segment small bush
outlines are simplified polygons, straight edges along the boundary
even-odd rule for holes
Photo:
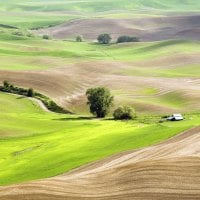
[[[13,32],[12,34],[18,36],[24,36],[24,33],[19,31],[15,31],[17,32]]]
[[[122,106],[124,107],[120,107],[115,110],[113,114],[114,119],[117,120],[127,120],[132,119],[136,117],[134,110],[130,107],[126,106]]]
[[[34,34],[29,32],[29,33],[26,34],[27,37],[34,37]]]
[[[34,92],[32,88],[29,88],[27,92],[27,96],[29,97],[33,97],[34,96]]]
[[[10,86],[10,83],[6,80],[3,81],[3,85],[6,89],[7,88]]]
[[[3,83],[3,88],[5,92],[10,92],[13,88],[14,86],[7,81],[5,80]]]
[[[76,37],[76,42],[82,42],[83,40],[83,36],[79,35]]]
[[[43,37],[42,38],[46,40],[50,40],[52,38],[48,35],[43,35]]]
[[[117,43],[133,42],[139,42],[139,38],[130,36],[120,36],[119,38],[118,36]]]

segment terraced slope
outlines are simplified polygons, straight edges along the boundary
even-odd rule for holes
[[[200,128],[198,127],[184,133],[158,145],[130,152],[122,153],[104,160],[79,169],[67,174],[44,180],[0,188],[0,199],[5,200],[11,200],[15,199],[26,200],[46,199],[59,200],[84,200],[88,199],[95,200],[124,200],[143,199],[147,200],[154,199],[186,199],[195,200],[199,199],[200,193],[200,135]]]

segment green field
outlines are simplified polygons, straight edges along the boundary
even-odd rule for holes
[[[200,41],[188,40],[173,40],[116,44],[114,40],[110,45],[102,45],[91,41],[75,42],[75,38],[66,38],[66,40],[57,40],[53,38],[46,40],[29,29],[38,29],[53,26],[77,19],[111,18],[118,19],[128,19],[128,23],[124,20],[118,24],[123,23],[124,27],[132,25],[129,19],[139,18],[147,20],[148,28],[149,34],[154,22],[148,23],[148,17],[164,17],[193,15],[199,15],[200,0],[123,0],[91,0],[0,0],[0,82],[7,80],[16,87],[31,88],[47,96],[60,105],[76,113],[74,115],[45,112],[34,100],[21,96],[13,95],[0,92],[0,186],[52,177],[69,171],[73,169],[124,151],[146,147],[163,141],[193,127],[200,126],[199,82],[200,74],[199,56],[200,52]],[[134,107],[138,116],[135,120],[125,121],[114,121],[111,112],[106,119],[97,119],[90,116],[86,103],[85,92],[88,87],[107,86],[114,96],[115,105],[112,110],[121,105],[128,105]],[[176,112],[186,113],[184,122],[159,122],[163,115],[167,115]],[[167,32],[171,25],[170,23],[162,24],[162,18],[155,23],[161,23],[160,30]],[[199,30],[195,21],[193,26],[187,31],[187,24],[184,30],[192,33]],[[181,28],[177,28],[177,34],[184,34]],[[184,20],[196,20],[187,16]],[[114,19],[110,23],[118,23]],[[23,36],[16,36],[20,32]]]
[[[184,122],[170,123],[168,122],[160,124],[155,122],[160,118],[154,117],[142,117],[134,121],[124,122],[119,122],[111,120],[93,120],[74,115],[68,115],[49,113],[42,111],[33,101],[17,96],[0,93],[0,118],[1,122],[0,127],[0,185],[4,185],[53,176],[70,170],[74,168],[93,161],[101,159],[112,154],[131,149],[139,148],[160,142],[191,127],[199,125],[199,115],[189,115]]]
[[[91,12],[102,12],[116,10],[142,10],[149,9],[169,11],[194,11],[200,9],[200,5],[199,1],[195,0],[189,0],[191,1],[183,0],[180,3],[180,0],[170,0],[167,2],[164,0],[125,0],[122,5],[121,0],[99,0],[95,1],[91,0],[83,1],[85,0],[72,0],[74,1],[66,0],[58,0],[60,1],[52,0],[50,2],[47,0],[31,0],[27,1],[23,0],[10,0],[6,1],[0,0],[1,10],[5,10],[26,11],[57,11],[68,10],[72,11]]]
[[[119,44],[121,45],[113,44],[104,46],[94,43],[82,42],[84,43],[79,43],[71,41],[43,40],[37,37],[35,38],[22,37],[13,35],[11,31],[2,31],[0,34],[0,55],[1,59],[0,68],[2,70],[32,70],[45,69],[53,67],[65,65],[67,63],[72,63],[90,61],[118,61],[122,62],[145,61],[151,61],[158,58],[165,57],[169,57],[175,55],[180,55],[200,54],[200,43],[196,41],[186,41],[178,40],[155,42],[136,43],[126,44]],[[164,67],[157,67],[151,66],[151,68],[147,67],[139,67],[135,66],[132,68],[114,72],[116,73],[139,76],[176,77],[200,77],[199,64],[186,64],[182,66]],[[53,62],[46,62],[47,59]]]
[[[184,1],[176,0],[170,0],[170,2],[165,0],[126,0],[121,3],[121,0],[101,0],[95,1],[91,0],[83,1],[76,0],[72,1],[68,0],[58,0],[60,1],[51,0],[51,2],[48,0],[28,0],[30,1],[22,0],[0,0],[0,24],[3,24],[15,26],[19,28],[33,28],[46,27],[50,25],[60,24],[64,21],[67,21],[71,19],[86,17],[123,18],[141,16],[155,16],[170,13],[174,14],[182,12],[186,13],[189,12],[198,12],[200,8],[200,4],[198,0],[182,0]],[[126,12],[130,12],[129,16]]]

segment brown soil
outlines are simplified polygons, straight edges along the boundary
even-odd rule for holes
[[[95,40],[100,33],[110,33],[114,39],[121,35],[132,35],[137,36],[143,41],[153,41],[171,39],[191,39],[200,40],[199,28],[200,26],[200,14],[195,16],[182,16],[160,17],[155,17],[127,19],[109,19],[99,18],[87,19],[83,19],[67,22],[63,24],[57,26],[39,30],[35,33],[42,34],[48,34],[58,39],[74,38],[80,34],[86,39]]]
[[[136,67],[172,67],[176,65],[199,63],[199,55],[189,55],[175,55],[170,58],[166,57],[156,58],[150,61],[124,62],[106,61],[86,62],[71,64],[63,67],[40,71],[0,71],[0,83],[4,80],[8,80],[14,84],[23,87],[31,87],[40,92],[50,97],[62,106],[76,112],[81,112],[86,110],[86,105],[85,92],[88,88],[96,86],[108,86],[114,93],[116,90],[115,98],[116,106],[125,102],[133,104],[137,111],[143,111],[161,113],[178,111],[179,110],[172,110],[168,107],[155,105],[144,103],[140,103],[136,100],[147,98],[149,97],[137,93],[143,89],[151,87],[158,90],[157,96],[162,96],[171,92],[178,92],[183,95],[187,102],[183,110],[180,111],[196,110],[200,107],[199,100],[200,96],[199,91],[199,85],[200,83],[198,78],[172,78],[150,77],[145,77],[122,75],[121,71],[124,69],[130,69]]]
[[[48,200],[87,200],[131,200],[136,199],[153,200],[163,200],[180,199],[195,200],[199,199],[200,193],[200,127],[197,127],[160,144],[150,147],[134,151],[125,152],[108,158],[78,169],[66,174],[44,180],[27,183],[23,184],[4,187],[0,187],[0,199],[3,200]]]

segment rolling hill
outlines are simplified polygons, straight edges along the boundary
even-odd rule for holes
[[[166,122],[161,124],[157,123],[160,118],[159,116],[151,117],[142,117],[137,120],[128,122],[109,120],[100,120],[82,116],[51,113],[43,111],[36,102],[24,97],[0,93],[0,111],[1,113],[0,118],[1,122],[0,127],[0,185],[6,185],[38,179],[51,177],[68,171],[83,165],[123,151],[144,147],[160,142],[173,136],[189,128],[199,125],[199,115],[186,115],[186,120],[182,123],[172,123]]]
[[[93,43],[88,42],[78,43],[71,41],[43,40],[39,38],[32,38],[15,36],[10,32],[0,34],[0,44],[1,48],[0,53],[1,57],[0,72],[0,81],[8,80],[19,86],[27,87],[31,87],[53,98],[56,102],[65,107],[78,113],[87,113],[85,96],[85,92],[89,87],[101,85],[109,87],[112,91],[116,99],[115,106],[122,104],[126,104],[133,105],[139,113],[158,113],[162,114],[174,112],[194,112],[199,111],[200,107],[199,100],[199,59],[200,47],[199,42],[193,41],[175,40],[167,41],[124,44],[113,44],[109,46],[103,46]]]
[[[200,0],[58,0],[0,0],[0,86],[5,79],[19,88],[32,88],[36,91],[48,97],[64,108],[76,114],[62,114],[51,112],[38,100],[21,96],[0,92],[0,200],[124,200],[141,199],[148,200],[198,200],[200,195],[200,89]],[[109,88],[114,98],[114,105],[106,119],[97,119],[89,114],[85,93],[88,88],[100,86]],[[112,117],[113,110],[122,105],[127,105],[132,107],[136,110],[137,116],[134,120],[116,121]],[[116,39],[122,35],[137,36],[140,42],[125,43],[117,44]],[[96,37],[102,33],[109,33],[112,37],[112,43],[104,45],[96,42]],[[183,113],[184,121],[170,122],[164,119],[173,113]],[[77,34],[83,36],[83,42],[75,42]]]
[[[89,165],[76,170],[70,173],[39,181],[5,187],[0,188],[0,199],[4,199],[11,200],[16,199],[25,200],[43,199],[64,200],[83,200],[87,199],[96,200],[102,200],[141,199],[147,200],[153,199],[191,199],[195,200],[199,199],[200,192],[199,189],[200,181],[199,177],[200,173],[199,169],[200,165],[200,148],[199,128],[195,128],[158,145],[134,151],[125,152],[95,163]]]
[[[176,0],[172,0],[168,1],[162,0],[124,0],[122,4],[120,0],[101,0],[95,1],[91,0],[83,1],[72,0],[74,1],[65,0],[61,0],[57,1],[53,0],[41,0],[43,1],[35,0],[28,0],[30,1],[22,0],[8,0],[5,2],[4,0],[0,0],[0,24],[11,25],[20,28],[36,28],[52,26],[63,23],[63,22],[74,19],[89,18],[99,17],[108,18],[112,17],[117,18],[126,18],[142,16],[153,16],[174,15],[178,15],[182,13],[191,15],[191,13],[199,13],[200,5],[199,0],[182,0],[184,1]]]
[[[142,41],[153,41],[173,39],[181,39],[200,40],[200,15],[195,15],[193,16],[183,16],[145,17],[118,19],[120,18],[97,18],[83,19],[73,20],[53,27],[45,28],[34,32],[41,35],[46,34],[50,35],[54,38],[59,39],[74,38],[78,35],[82,35],[84,39],[89,40],[96,41],[96,39],[100,33],[110,33],[114,41],[120,36],[123,35],[132,35],[138,37]]]

